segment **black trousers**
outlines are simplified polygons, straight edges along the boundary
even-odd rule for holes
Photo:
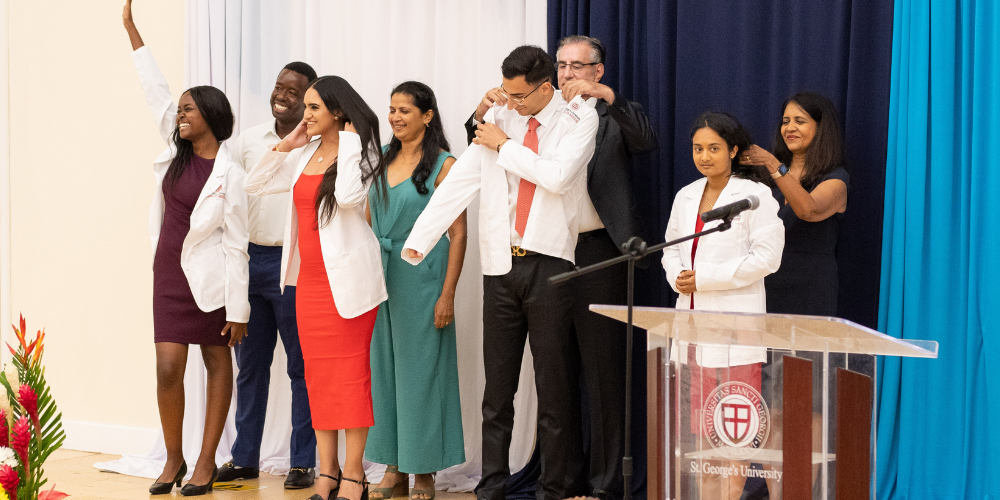
[[[574,344],[578,351],[577,365],[573,375],[577,378],[570,382],[573,388],[582,388],[585,396],[582,405],[584,428],[590,444],[587,455],[582,458],[586,463],[570,465],[570,473],[585,474],[583,478],[577,477],[573,483],[589,485],[588,495],[605,499],[623,497],[622,458],[624,447],[626,331],[625,324],[590,311],[590,304],[624,305],[626,301],[627,265],[616,265],[572,279]],[[602,229],[581,234],[576,249],[576,264],[581,267],[623,255],[606,230]]]
[[[541,455],[541,472],[536,496],[540,500],[561,500],[566,497],[567,457],[580,454],[572,451],[581,445],[573,435],[573,394],[570,388],[570,366],[573,353],[570,340],[573,301],[570,291],[571,283],[547,284],[549,277],[572,269],[572,264],[566,260],[539,254],[514,257],[511,272],[501,276],[484,276],[483,337],[485,376],[485,390],[482,409],[483,471],[476,493],[479,500],[505,500],[505,484],[509,476],[509,451],[514,418],[514,402],[526,338],[532,353],[538,404],[537,444]]]

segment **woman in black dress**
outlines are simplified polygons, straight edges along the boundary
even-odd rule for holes
[[[844,154],[837,114],[832,102],[824,96],[804,91],[795,95],[782,105],[783,116],[775,135],[773,154],[755,145],[742,154],[741,163],[751,165],[765,165],[774,180],[773,195],[780,205],[779,216],[785,225],[785,244],[780,269],[765,279],[768,313],[776,313],[833,316],[837,313],[838,271],[835,257],[842,212],[846,211],[850,178],[844,167]]]
[[[157,184],[149,220],[154,253],[153,312],[157,378],[157,398],[167,457],[163,472],[149,490],[151,494],[167,494],[188,472],[181,448],[185,397],[183,380],[190,344],[199,344],[207,371],[207,405],[201,452],[189,482],[180,492],[184,495],[201,495],[210,491],[217,474],[215,455],[225,424],[232,394],[233,378],[231,348],[244,337],[250,310],[248,299],[248,202],[243,187],[244,170],[232,160],[222,142],[231,136],[235,119],[225,94],[213,87],[194,87],[184,92],[175,106],[165,80],[132,21],[131,2],[127,1],[122,17],[133,48],[133,59],[145,94],[167,148],[153,164]]]
[[[778,214],[785,227],[785,244],[779,270],[765,278],[766,309],[767,313],[836,316],[839,283],[836,250],[842,214],[846,211],[850,178],[844,167],[843,143],[837,113],[832,102],[823,95],[801,91],[782,104],[782,118],[774,137],[772,153],[754,145],[741,155],[741,163],[751,165],[765,165],[773,179],[772,194],[780,206]],[[820,450],[822,419],[821,376],[813,376],[813,451]],[[780,379],[782,362],[772,359],[764,369],[764,377],[773,380]],[[798,351],[796,355],[812,359],[816,371],[822,362],[822,354]],[[843,365],[843,355],[831,353],[831,364]],[[835,390],[835,370],[831,370],[828,382],[832,395]],[[814,486],[819,467],[813,466]],[[834,420],[835,408],[831,408],[829,418]]]

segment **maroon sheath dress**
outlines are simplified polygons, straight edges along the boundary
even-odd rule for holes
[[[185,168],[180,178],[173,185],[166,179],[163,184],[165,208],[154,260],[153,308],[154,330],[154,342],[168,342],[184,344],[228,345],[230,335],[222,336],[221,333],[226,323],[226,312],[224,307],[208,312],[201,311],[196,303],[181,265],[181,248],[190,228],[190,218],[194,207],[205,184],[213,169],[214,159],[205,159],[195,155]]]

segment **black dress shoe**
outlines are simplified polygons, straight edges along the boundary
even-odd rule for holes
[[[300,468],[294,467],[289,470],[288,476],[284,482],[284,489],[301,489],[309,487],[314,484],[315,477],[313,468]]]
[[[181,495],[186,496],[197,496],[204,495],[213,490],[213,484],[217,481],[219,468],[215,467],[210,480],[206,485],[194,485],[190,482],[183,487],[180,491]]]
[[[183,462],[177,473],[172,481],[163,483],[159,482],[156,482],[151,485],[148,492],[152,495],[170,494],[175,483],[179,488],[181,485],[181,481],[186,474],[187,471],[186,462]]]
[[[218,482],[227,482],[242,479],[255,479],[259,477],[259,468],[245,467],[236,467],[232,461],[230,461],[222,465],[218,470]]]

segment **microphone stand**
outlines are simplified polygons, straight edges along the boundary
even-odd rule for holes
[[[723,216],[721,224],[713,228],[650,247],[639,237],[632,237],[621,246],[624,255],[571,271],[553,276],[548,279],[549,285],[569,280],[579,276],[624,262],[628,263],[626,349],[625,406],[624,453],[622,460],[623,490],[624,500],[631,500],[632,459],[631,452],[631,391],[632,369],[634,286],[634,270],[636,261],[650,254],[680,243],[713,233],[725,231],[731,228],[732,218],[736,216],[737,212]]]

